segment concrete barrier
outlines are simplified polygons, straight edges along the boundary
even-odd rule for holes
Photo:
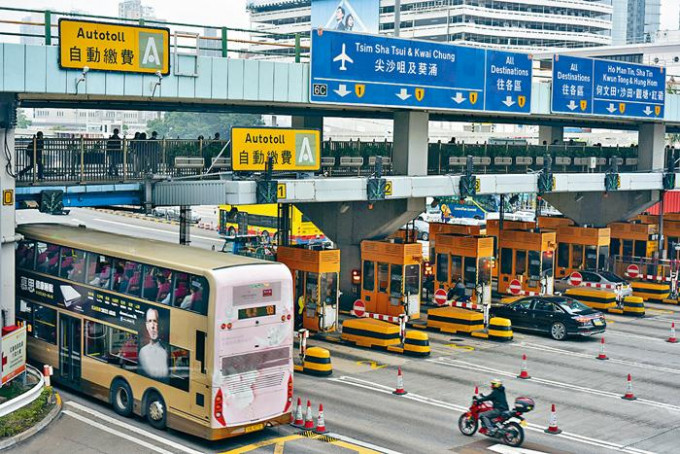
[[[319,347],[309,347],[306,351],[303,367],[303,372],[307,374],[319,376],[328,376],[332,374],[332,369],[331,356],[329,350]]]
[[[445,333],[451,333],[462,332],[470,334],[474,331],[484,330],[484,315],[480,312],[452,307],[443,307],[439,308],[428,309],[427,329],[437,329]]]
[[[370,347],[380,347],[399,346],[401,342],[399,326],[388,322],[367,318],[360,319],[348,319],[342,322],[342,328],[341,339],[345,341],[351,342],[359,346]]]
[[[604,311],[617,308],[617,293],[604,290],[576,287],[574,288],[570,288],[566,290],[565,295],[573,298],[592,308]]]
[[[645,315],[645,307],[643,299],[641,297],[633,296],[628,296],[624,298],[623,305],[623,311],[624,315],[628,315],[641,317]]]
[[[489,320],[489,324],[487,332],[489,340],[502,341],[511,341],[513,338],[513,334],[511,321],[509,319],[497,317],[493,317]]]
[[[429,337],[426,333],[418,331],[407,331],[405,335],[404,346],[404,353],[413,356],[426,356],[430,355],[431,351],[429,343]]]
[[[631,285],[633,289],[633,296],[641,297],[645,301],[661,302],[670,297],[670,284],[642,281],[632,281]]]

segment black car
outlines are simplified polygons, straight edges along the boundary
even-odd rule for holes
[[[604,333],[607,325],[603,314],[569,297],[557,296],[541,296],[539,297],[525,297],[503,306],[493,308],[491,313],[495,316],[511,319],[513,329],[522,330],[531,330],[549,333],[553,339],[562,340],[573,334],[583,336]]]

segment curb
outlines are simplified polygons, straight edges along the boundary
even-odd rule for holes
[[[45,428],[51,423],[60,415],[63,405],[60,395],[54,390],[54,396],[56,400],[56,404],[48,414],[39,423],[23,432],[0,442],[0,451],[13,447],[37,434]]]

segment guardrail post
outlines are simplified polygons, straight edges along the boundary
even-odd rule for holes
[[[295,61],[296,63],[300,63],[301,59],[301,42],[299,33],[295,33]]]
[[[126,181],[127,179],[127,166],[128,146],[128,142],[126,138],[123,138],[123,180]]]
[[[84,139],[81,135],[80,142],[80,181],[83,182],[84,180],[84,154],[85,150],[84,145]]]
[[[47,10],[45,10],[44,15],[44,29],[45,41],[45,45],[50,46],[51,44],[51,11]]]
[[[228,31],[227,27],[222,27],[221,32],[222,57],[227,58],[228,56]]]

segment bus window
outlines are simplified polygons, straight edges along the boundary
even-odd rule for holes
[[[378,279],[378,291],[382,293],[387,293],[388,283],[388,263],[378,263],[378,271],[377,275]]]
[[[57,275],[59,263],[59,246],[38,242],[37,245],[36,271]]]
[[[370,261],[364,261],[363,266],[363,275],[362,279],[363,281],[363,289],[367,291],[373,291],[375,282],[375,267],[374,262]]]
[[[503,274],[512,274],[512,256],[513,252],[512,249],[502,248],[501,253],[501,268],[500,272]]]
[[[75,249],[63,247],[61,251],[61,261],[59,275],[62,278],[68,279],[77,282],[84,282],[85,277],[86,257],[86,253]]]
[[[541,269],[541,257],[539,251],[528,251],[529,270],[529,274],[530,278],[535,279],[540,279],[541,275],[540,271]]]
[[[34,329],[33,328],[33,304],[22,299],[20,299],[18,305],[16,313],[17,325],[21,327],[26,327],[26,331],[28,336],[33,336]]]
[[[585,267],[588,269],[597,269],[597,246],[589,245],[585,247]]]
[[[405,265],[405,294],[410,295],[420,295],[420,265]]]
[[[174,305],[186,310],[200,313],[204,315],[207,314],[208,288],[207,279],[201,276],[189,275],[185,273],[176,273],[177,277],[177,284],[176,288],[175,301]],[[180,299],[179,295],[176,291],[180,288],[187,288],[187,293]],[[308,294],[309,299],[309,285],[312,272],[307,276]],[[316,285],[316,280],[313,284]]]
[[[403,282],[402,277],[402,265],[398,265],[392,264],[390,267],[390,296],[395,297],[401,297],[402,293]]]
[[[327,273],[322,273],[320,277],[320,287],[321,297],[324,303],[324,304],[335,305],[337,302],[337,292],[338,288],[337,284],[338,274],[329,272]]]
[[[112,268],[112,260],[106,256],[93,253],[89,253],[89,260],[87,278],[87,282],[91,285],[103,288],[109,288],[109,284],[111,280]]]
[[[451,282],[457,281],[457,279],[462,278],[463,271],[462,262],[462,257],[455,255],[451,255]]]
[[[56,310],[50,308],[36,303],[33,307],[34,321],[34,337],[43,340],[52,344],[56,344],[57,336],[56,322],[57,318],[57,314]]]
[[[621,254],[620,247],[620,240],[617,238],[611,238],[610,243],[610,255],[612,256],[619,255]]]
[[[436,260],[437,262],[437,272],[436,277],[437,281],[442,282],[449,282],[448,269],[448,254],[439,253],[441,254],[437,254]]]
[[[516,250],[515,271],[515,275],[521,275],[525,274],[526,270],[526,251],[522,250]]]
[[[571,263],[573,268],[582,268],[583,264],[583,246],[581,245],[572,245],[572,261]]]
[[[465,266],[464,271],[464,282],[467,288],[474,288],[476,284],[477,280],[477,266],[475,257],[464,257],[464,264]]]
[[[609,256],[610,250],[609,246],[600,246],[599,249],[598,265],[597,268],[600,269],[604,269],[607,262]]]
[[[136,371],[138,360],[138,338],[136,334],[96,322],[85,320],[85,355],[97,360],[121,367],[130,370]]]
[[[16,254],[16,264],[17,268],[32,269],[34,268],[35,254],[35,242],[30,240],[25,240],[18,243]]]
[[[112,290],[118,292],[134,296],[140,296],[139,276],[142,274],[142,265],[136,262],[118,259],[114,260],[114,269]]]
[[[560,242],[558,245],[558,249],[557,253],[558,257],[558,267],[565,268],[570,268],[570,263],[569,259],[570,257],[569,250],[570,252],[569,244]]]
[[[544,251],[542,255],[542,265],[541,263],[542,274],[547,277],[553,277],[554,257],[554,253],[551,251]]]
[[[135,271],[130,279],[132,285],[128,293],[139,296],[140,288],[142,291],[142,297],[150,301],[158,302],[164,304],[169,304],[172,292],[172,271],[164,268],[145,265],[143,273]],[[184,297],[188,294],[188,286],[185,281],[182,285],[182,289],[179,293]]]
[[[634,255],[637,257],[646,257],[647,255],[647,242],[645,241],[636,240],[634,244]]]
[[[190,355],[188,350],[173,346],[170,346],[170,364],[169,377],[170,385],[185,391],[189,390]]]
[[[623,240],[623,246],[622,255],[625,257],[632,257],[633,255],[633,240]]]

